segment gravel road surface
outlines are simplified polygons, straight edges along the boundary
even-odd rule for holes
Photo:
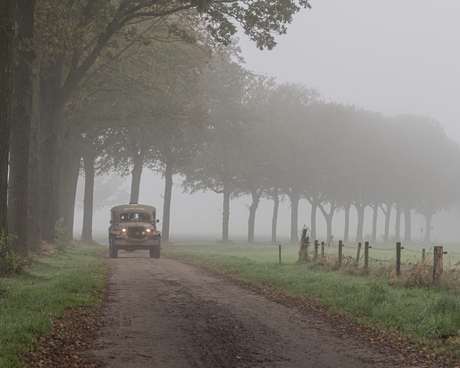
[[[204,367],[214,368],[219,367],[322,367],[403,367],[402,363],[343,333],[339,333],[334,327],[294,307],[284,306],[207,269],[163,256],[159,259],[150,259],[147,251],[126,252],[121,250],[117,259],[107,258],[109,273],[109,295],[103,318],[109,323],[103,328],[100,342],[105,348],[88,352],[92,360],[106,364],[110,367],[157,367],[161,368]]]

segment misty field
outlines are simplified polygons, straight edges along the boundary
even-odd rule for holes
[[[190,260],[224,273],[228,273],[234,278],[265,287],[270,286],[280,290],[290,297],[311,298],[330,307],[336,312],[347,316],[377,330],[402,336],[417,344],[436,341],[443,338],[442,346],[456,346],[460,341],[458,334],[460,327],[460,289],[456,272],[445,271],[447,283],[433,287],[428,284],[418,288],[411,281],[418,272],[422,278],[431,271],[428,266],[421,271],[414,267],[421,258],[421,251],[406,249],[402,260],[405,265],[401,278],[393,277],[394,269],[391,260],[395,255],[395,250],[390,248],[371,249],[370,256],[374,261],[370,263],[370,274],[365,274],[354,267],[346,264],[338,271],[333,257],[323,263],[297,263],[299,246],[282,246],[282,264],[279,263],[279,245],[257,245],[253,246],[235,245],[200,245],[185,248],[168,250],[164,245],[164,253],[170,256]],[[356,249],[344,246],[344,260],[348,257],[356,257]],[[336,248],[331,246],[328,251],[329,255],[336,255]],[[457,262],[452,254],[444,264]],[[427,262],[431,258],[427,251]]]

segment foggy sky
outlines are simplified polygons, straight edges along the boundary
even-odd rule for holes
[[[247,69],[277,77],[279,82],[298,82],[317,87],[327,101],[350,103],[363,108],[389,115],[408,113],[427,115],[439,121],[445,128],[447,134],[460,143],[460,111],[458,101],[460,94],[460,49],[459,45],[460,25],[458,18],[460,11],[460,2],[456,0],[445,0],[436,2],[424,0],[394,0],[380,1],[358,0],[311,0],[313,9],[302,11],[296,15],[286,35],[277,37],[278,45],[272,51],[260,51],[244,37],[239,35]]]

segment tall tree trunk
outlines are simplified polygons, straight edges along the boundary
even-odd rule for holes
[[[60,193],[59,208],[59,212],[58,216],[63,219],[62,226],[66,228],[68,237],[70,238],[68,223],[68,219],[69,195],[70,181],[69,174],[71,170],[70,163],[72,154],[71,150],[70,129],[66,130],[65,137],[63,140],[63,147],[61,157],[60,180]]]
[[[42,136],[40,154],[41,191],[41,201],[42,235],[43,240],[54,245],[55,237],[55,224],[58,219],[58,215],[60,192],[60,141],[58,134],[54,133],[48,129],[43,129],[45,125],[41,125],[40,132]],[[51,119],[60,120],[56,116]]]
[[[131,190],[130,203],[137,204],[139,200],[140,188],[141,176],[143,168],[143,164],[145,155],[145,149],[141,147],[140,153],[133,155],[133,162],[132,177]]]
[[[333,205],[331,202],[331,207],[329,212],[327,212],[323,205],[319,205],[320,210],[322,213],[325,219],[327,228],[327,239],[330,239],[332,236],[332,222],[334,211]],[[318,239],[313,239],[312,237],[312,240],[316,240]]]
[[[404,242],[408,243],[412,242],[411,237],[411,209],[409,206],[405,206],[404,209],[404,213],[405,233]]]
[[[364,219],[364,211],[366,206],[359,204],[355,204],[355,205],[357,212],[358,218],[357,229],[356,238],[355,242],[362,242],[363,240]]]
[[[279,207],[279,192],[278,188],[274,188],[273,196],[272,196],[274,203],[272,219],[271,236],[271,243],[276,243],[277,241],[277,222]]]
[[[317,230],[316,232],[317,226],[316,215],[318,206],[318,202],[316,200],[312,200],[311,202],[310,200],[311,208],[311,229],[310,236],[312,241],[318,240],[317,239]]]
[[[66,145],[62,156],[61,173],[61,183],[60,216],[64,220],[62,225],[66,228],[69,239],[73,239],[73,230],[75,206],[76,192],[80,168],[81,152],[76,141],[74,136]]]
[[[330,239],[332,236],[332,229],[333,213],[330,213],[325,216],[325,217],[327,228],[327,239]]]
[[[9,184],[10,188],[8,213],[9,219],[10,233],[15,235],[10,244],[13,251],[24,257],[28,255],[29,249],[28,243],[27,216],[28,209],[29,157],[29,145],[32,114],[33,90],[33,65],[35,58],[35,53],[26,46],[34,36],[34,22],[35,0],[18,0],[18,29],[16,46],[17,52],[15,71],[11,127],[10,150],[10,163]]]
[[[432,222],[432,218],[434,214],[433,212],[430,212],[425,214],[425,220],[426,218],[425,225],[425,235],[424,242],[426,243],[430,243],[431,241],[431,232]]]
[[[15,32],[16,0],[2,0],[0,3],[0,236],[4,235],[8,236],[8,220],[7,209],[8,187],[8,161],[10,137],[10,123],[12,106],[13,88],[14,55],[15,45]]]
[[[46,68],[42,68],[40,82],[40,150],[39,154],[40,158],[40,187],[41,229],[41,233],[43,240],[54,245],[55,237],[55,225],[58,218],[59,210],[60,188],[60,175],[61,133],[63,112],[66,100],[66,96],[61,93],[62,57],[56,57],[54,63],[50,63]]]
[[[40,188],[39,157],[39,121],[40,117],[39,108],[39,76],[40,62],[37,58],[34,62],[33,95],[33,101],[31,126],[30,133],[29,158],[28,209],[28,229],[29,251],[37,251],[41,244]]]
[[[163,209],[163,213],[162,236],[162,242],[166,243],[170,243],[170,223],[171,201],[172,197],[173,177],[173,165],[166,159],[166,168],[164,173],[165,181],[165,189]]]
[[[386,243],[390,242],[389,241],[389,235],[390,229],[389,231],[390,226],[391,212],[393,203],[389,202],[385,203],[385,205],[386,208],[383,208],[383,204],[380,205],[380,207],[384,213],[385,217],[384,234],[383,242]]]
[[[372,231],[372,243],[374,243],[375,245],[377,238],[377,229],[378,211],[379,207],[377,203],[372,206],[373,210]]]
[[[252,203],[250,207],[249,208],[248,229],[248,243],[254,243],[255,223],[256,213],[260,200],[260,193],[257,193],[257,190],[253,190],[252,193]]]
[[[398,242],[400,241],[401,237],[401,232],[400,234],[401,228],[401,207],[400,205],[396,205],[396,209],[395,230],[395,241]]]
[[[349,236],[350,218],[350,209],[351,205],[350,203],[346,203],[344,207],[345,220],[344,229],[344,242],[347,243],[349,242]]]
[[[225,183],[224,182],[223,195],[223,221],[222,236],[222,240],[226,241],[227,240],[229,239],[229,227],[230,205],[230,191],[229,184]]]
[[[82,233],[82,240],[88,242],[92,242],[92,233],[93,211],[94,189],[95,167],[94,169],[95,161],[95,154],[85,154],[83,157],[85,177],[84,200],[83,222]]]
[[[79,172],[81,157],[79,157],[77,161],[76,156],[75,161],[72,166],[73,168],[72,172],[69,173],[70,178],[69,181],[70,186],[68,191],[69,195],[69,204],[67,210],[67,214],[65,218],[65,225],[67,229],[69,239],[73,239],[74,227],[75,208],[76,196],[78,182],[79,176]]]
[[[297,243],[298,241],[298,214],[299,200],[299,195],[297,191],[298,190],[294,188],[293,187],[288,195],[290,199],[291,205],[291,229],[290,242]]]

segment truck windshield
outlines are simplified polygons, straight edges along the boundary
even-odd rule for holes
[[[127,221],[136,222],[134,221],[141,222],[149,222],[150,217],[148,213],[122,213],[120,216],[120,221]]]

